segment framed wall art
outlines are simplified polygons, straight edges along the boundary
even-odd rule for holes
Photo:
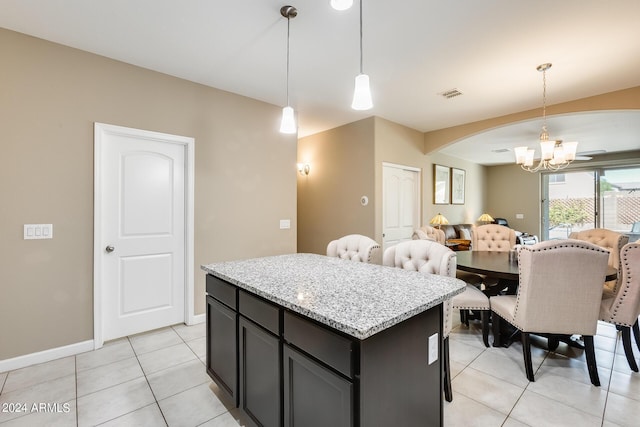
[[[465,175],[466,173],[464,169],[451,168],[451,204],[465,204]]]
[[[434,197],[434,204],[450,204],[450,169],[451,168],[435,164],[434,165],[434,177],[433,181],[434,185],[433,193]]]

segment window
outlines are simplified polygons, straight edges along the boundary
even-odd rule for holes
[[[631,242],[640,238],[640,234],[636,236],[632,231],[633,224],[640,221],[640,167],[608,167],[570,171],[543,175],[543,240],[568,238],[571,232],[594,228],[605,228],[629,235]]]

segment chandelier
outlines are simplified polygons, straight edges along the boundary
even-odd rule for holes
[[[541,156],[538,165],[534,167],[534,160],[535,150],[524,146],[514,148],[516,163],[520,165],[522,169],[533,173],[542,170],[547,170],[556,171],[564,168],[574,161],[576,156],[577,142],[564,142],[560,140],[550,140],[546,122],[546,71],[553,65],[550,63],[538,65],[537,70],[543,73],[543,122],[542,131],[540,134],[540,140]]]

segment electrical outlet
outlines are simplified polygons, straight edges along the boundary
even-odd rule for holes
[[[430,365],[438,360],[439,348],[439,334],[435,333],[428,338],[428,364]]]
[[[516,219],[524,219],[524,214],[518,213],[516,215]]]
[[[289,219],[281,219],[280,222],[280,229],[290,229],[291,226],[290,221]]]

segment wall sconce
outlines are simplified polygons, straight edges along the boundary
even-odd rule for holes
[[[297,168],[300,174],[303,175],[308,176],[310,171],[310,164],[308,163],[298,163],[297,166]]]

